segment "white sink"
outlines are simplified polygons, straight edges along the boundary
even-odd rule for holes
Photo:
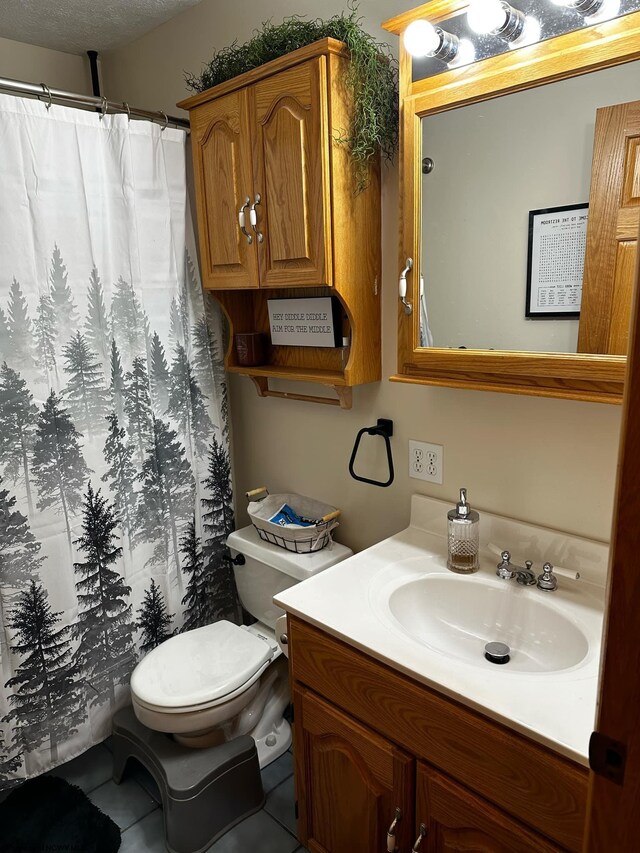
[[[276,596],[276,604],[409,677],[587,766],[589,738],[594,728],[608,547],[603,543],[481,512],[480,570],[472,575],[455,575],[446,569],[448,503],[417,494],[413,497],[410,527]],[[510,549],[515,565],[531,559],[537,573],[547,559],[581,575],[580,581],[559,577],[557,591],[546,592],[495,577],[497,559],[490,551],[489,542]],[[510,646],[510,661],[500,666],[483,657],[486,642],[499,641]]]
[[[515,581],[506,581],[483,576],[466,576],[435,573],[404,583],[389,593],[388,611],[407,635],[434,650],[470,663],[505,672],[557,672],[578,666],[587,656],[589,644],[585,633],[575,621],[543,598],[554,594],[542,592],[535,587],[519,587]],[[485,643],[492,641],[506,643],[510,649],[510,662],[499,666],[486,660],[484,656]]]

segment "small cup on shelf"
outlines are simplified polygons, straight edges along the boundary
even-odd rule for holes
[[[264,334],[259,332],[244,332],[235,334],[235,347],[239,366],[258,366],[264,363],[265,357]]]

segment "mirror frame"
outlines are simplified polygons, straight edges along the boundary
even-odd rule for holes
[[[383,28],[400,36],[400,220],[401,228],[399,269],[403,268],[408,257],[413,259],[413,270],[421,269],[421,166],[422,146],[421,119],[425,116],[635,60],[640,59],[640,11],[460,67],[422,80],[412,81],[412,59],[402,44],[402,34],[410,22],[421,18],[436,24],[466,12],[469,0],[434,0],[381,24]],[[616,355],[426,348],[418,347],[420,310],[407,314],[398,302],[398,366],[392,381],[621,404],[627,363],[626,356]],[[418,307],[417,277],[411,272],[408,277],[407,300]]]

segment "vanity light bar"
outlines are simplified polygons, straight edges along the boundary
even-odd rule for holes
[[[511,49],[538,42],[541,34],[541,21],[512,6],[505,0],[471,0],[466,13],[468,28],[479,35],[493,35],[505,42]],[[405,30],[403,38],[405,48],[410,55],[416,58],[434,57],[451,66],[466,64],[475,59],[475,49],[471,41],[449,32],[423,19],[412,22]],[[554,6],[566,8],[583,16],[585,23],[589,25],[616,17],[620,9],[621,0],[549,0]]]

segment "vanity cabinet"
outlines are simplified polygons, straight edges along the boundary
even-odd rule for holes
[[[381,379],[380,336],[381,217],[379,161],[372,162],[367,188],[357,194],[353,164],[348,146],[340,142],[350,125],[353,104],[346,80],[348,57],[344,44],[333,39],[323,39],[221,84],[178,104],[190,112],[196,199],[203,287],[213,291],[230,321],[231,335],[225,362],[226,370],[251,376],[260,396],[288,396],[269,389],[268,378],[316,382],[334,387],[338,398],[311,398],[350,407],[351,386]],[[262,332],[269,341],[268,299],[332,295],[343,309],[339,338],[349,338],[349,347],[267,346],[265,365],[248,367],[238,363],[233,337],[238,332]]]
[[[489,853],[544,853],[561,850],[580,851],[586,810],[588,771],[579,765],[445,697],[290,615],[288,629],[294,702],[294,749],[300,840],[313,853],[366,853],[385,849],[387,830],[398,807],[402,815],[397,828],[396,843],[399,853],[408,853],[424,826],[426,834],[416,850],[434,853],[465,850]]]

